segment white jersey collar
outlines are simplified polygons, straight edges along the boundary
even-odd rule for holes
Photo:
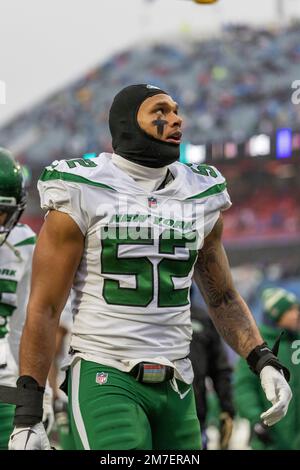
[[[128,175],[135,180],[135,182],[139,185],[145,190],[151,192],[156,190],[163,181],[166,176],[168,169],[168,165],[160,168],[151,168],[140,165],[130,161],[117,154],[113,153],[111,159],[112,163]]]

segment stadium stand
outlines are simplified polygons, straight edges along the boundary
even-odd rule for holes
[[[107,125],[107,115],[112,96],[122,87],[133,82],[149,82],[166,89],[179,102],[185,122],[184,134],[185,140],[195,144],[228,141],[240,142],[252,135],[262,133],[273,134],[278,126],[286,126],[296,130],[300,128],[300,108],[291,102],[291,84],[300,74],[300,49],[299,42],[300,24],[296,23],[285,27],[255,28],[244,26],[226,26],[220,37],[214,37],[207,40],[140,46],[116,55],[69,86],[55,93],[45,101],[26,111],[0,129],[0,144],[14,150],[20,160],[30,168],[32,185],[27,213],[29,222],[37,230],[41,223],[41,214],[35,188],[35,184],[43,166],[56,159],[77,157],[87,152],[110,151],[110,137]],[[222,166],[216,163],[227,178],[234,206],[226,216],[225,239],[233,244],[240,240],[247,244],[255,240],[276,239],[287,242],[298,236],[300,231],[299,192],[299,180],[297,166],[273,162],[264,163],[255,159],[254,163],[241,161]]]

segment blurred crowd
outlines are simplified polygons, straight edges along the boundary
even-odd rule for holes
[[[41,214],[36,192],[36,181],[43,167],[56,159],[78,157],[85,153],[111,150],[107,119],[112,96],[125,85],[134,82],[146,82],[155,84],[168,91],[179,102],[185,122],[185,140],[197,144],[231,139],[237,142],[259,132],[272,133],[279,126],[300,129],[300,107],[291,103],[292,83],[300,74],[300,24],[296,23],[285,27],[255,29],[247,26],[226,26],[220,36],[204,40],[184,41],[160,44],[138,46],[115,56],[70,85],[51,96],[45,101],[22,114],[0,129],[0,145],[12,149],[22,163],[27,164],[31,174],[31,186],[29,193],[28,223],[37,231],[41,223]],[[225,240],[250,242],[254,239],[293,239],[300,234],[299,178],[296,166],[267,162],[266,166],[256,158],[252,163],[245,161],[224,166],[217,164],[226,177],[234,206],[226,215]]]
[[[152,83],[166,90],[179,102],[185,121],[185,139],[195,144],[228,140],[243,141],[249,136],[263,132],[269,134],[279,127],[299,128],[300,122],[300,108],[291,103],[292,82],[300,76],[300,24],[295,23],[284,28],[279,27],[254,29],[247,26],[227,26],[218,37],[203,40],[177,41],[138,46],[116,55],[69,86],[61,90],[42,103],[24,113],[0,130],[1,145],[11,148],[32,165],[45,164],[59,157],[76,155],[91,151],[107,150],[111,147],[107,124],[107,116],[112,96],[125,85],[132,83]]]
[[[225,166],[217,165],[226,177],[233,206],[225,215],[225,239],[231,242],[240,241],[246,244],[254,240],[258,241],[277,240],[283,244],[299,238],[300,228],[300,166],[295,163],[285,163],[273,161],[259,161],[251,159]]]

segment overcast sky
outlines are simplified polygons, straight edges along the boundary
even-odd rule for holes
[[[223,22],[234,21],[268,23],[277,21],[275,6],[278,0],[222,0],[214,6],[202,6],[186,0],[0,0],[0,103],[1,103],[1,81],[6,83],[6,103],[0,105],[0,123],[4,122],[20,111],[29,106],[78,77],[90,68],[103,61],[113,53],[141,42],[174,37],[179,41],[190,34],[201,34],[220,27]],[[300,14],[299,0],[283,0],[287,15]]]

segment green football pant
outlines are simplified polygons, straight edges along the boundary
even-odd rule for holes
[[[8,448],[8,443],[11,432],[12,434],[13,428],[13,422],[15,409],[15,405],[0,403],[0,450],[7,450]]]
[[[196,450],[201,449],[200,424],[197,418],[193,391],[191,386],[177,380],[181,396],[171,386],[170,381],[157,384],[143,384],[136,381],[134,377],[117,369],[80,359],[72,366],[69,381],[69,400],[71,411],[71,425],[77,449],[94,450],[163,450]]]

